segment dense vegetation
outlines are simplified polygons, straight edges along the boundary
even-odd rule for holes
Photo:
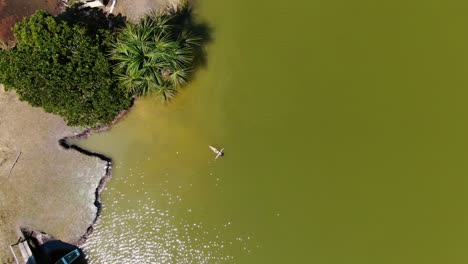
[[[192,72],[195,56],[201,43],[201,37],[195,35],[192,30],[193,24],[188,22],[190,15],[190,8],[186,7],[174,14],[157,15],[153,13],[145,16],[136,24],[129,23],[121,32],[113,45],[112,58],[116,63],[118,76],[121,83],[132,95],[145,95],[151,93],[159,94],[164,101],[173,98],[178,88],[187,83]]]
[[[12,30],[17,43],[12,49],[0,49],[0,83],[4,84],[7,90],[14,89],[22,100],[29,102],[33,106],[42,107],[45,111],[62,116],[69,125],[92,127],[109,123],[123,110],[130,106],[132,97],[149,94],[158,94],[165,100],[173,98],[178,88],[185,84],[190,79],[196,58],[203,64],[201,41],[208,40],[206,26],[194,23],[190,7],[186,5],[177,11],[169,14],[151,14],[146,16],[137,23],[127,23],[122,16],[107,15],[98,9],[82,8],[77,4],[65,12],[56,17],[41,11],[17,24]]]
[[[66,20],[54,17],[40,10],[34,15],[15,25],[13,31],[16,41],[16,45],[13,49],[0,51],[0,83],[4,84],[7,90],[14,88],[21,99],[27,101],[33,106],[43,107],[45,111],[57,114],[63,117],[69,125],[78,126],[94,126],[110,122],[121,110],[130,107],[130,98],[118,85],[113,79],[112,68],[106,56],[111,35],[105,30],[91,33],[84,25],[77,23],[70,25]]]

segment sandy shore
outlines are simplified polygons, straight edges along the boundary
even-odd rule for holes
[[[61,138],[78,133],[79,129],[68,127],[60,117],[46,113],[42,109],[30,107],[27,103],[19,101],[16,94],[2,91],[4,87],[0,87],[0,239],[0,263],[10,261],[9,256],[8,245],[15,242],[17,238],[15,232],[19,226],[26,226],[47,232],[64,241],[71,242],[77,242],[95,218],[97,208],[93,205],[95,198],[95,190],[105,173],[105,162],[97,158],[85,156],[74,150],[67,150],[60,146],[58,142]],[[21,151],[21,155],[9,178],[8,173],[17,156]]]
[[[20,102],[14,92],[5,92],[0,84],[0,239],[0,263],[14,263],[7,245],[17,242],[17,231],[20,227],[28,227],[46,232],[66,242],[75,243],[79,241],[96,218],[97,209],[94,204],[96,187],[103,187],[100,181],[106,173],[107,162],[99,158],[86,156],[73,149],[68,150],[59,145],[58,141],[63,138],[79,134],[81,129],[68,127],[60,117],[46,113],[40,108],[33,108],[25,102]],[[118,0],[113,14],[121,13],[131,20],[136,20],[152,10],[160,11],[178,7],[179,0]],[[19,153],[21,154],[9,177],[8,174]]]

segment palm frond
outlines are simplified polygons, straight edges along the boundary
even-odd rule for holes
[[[116,39],[112,44],[111,59],[116,62],[114,66],[118,74],[118,79],[123,87],[131,94],[136,95],[158,94],[165,101],[171,100],[175,96],[177,89],[187,83],[191,72],[191,68],[194,58],[194,47],[200,45],[202,39],[195,37],[190,30],[180,30],[179,26],[175,26],[174,22],[182,16],[178,15],[158,15],[154,13],[153,12],[141,19],[139,23],[135,24],[128,24],[120,33]]]

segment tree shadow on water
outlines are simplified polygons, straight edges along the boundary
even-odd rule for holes
[[[171,18],[169,24],[174,25],[179,28],[179,30],[175,30],[175,34],[183,34],[183,30],[188,31],[198,40],[198,45],[194,46],[194,53],[193,70],[192,75],[199,67],[205,68],[207,67],[208,57],[206,46],[213,41],[213,28],[204,21],[200,21],[194,12],[193,8],[190,4],[181,9],[171,15]]]

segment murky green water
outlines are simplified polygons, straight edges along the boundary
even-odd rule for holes
[[[86,147],[106,153],[114,158],[116,165],[113,176],[104,195],[105,209],[96,231],[86,247],[95,263],[379,263],[468,263],[467,201],[468,145],[468,52],[468,4],[463,1],[422,0],[416,1],[238,1],[199,0],[198,12],[214,29],[214,42],[210,45],[208,66],[175,102],[164,108],[151,98],[138,101],[130,115],[109,132],[97,135],[82,143]],[[207,145],[225,146],[226,156],[217,162]]]

